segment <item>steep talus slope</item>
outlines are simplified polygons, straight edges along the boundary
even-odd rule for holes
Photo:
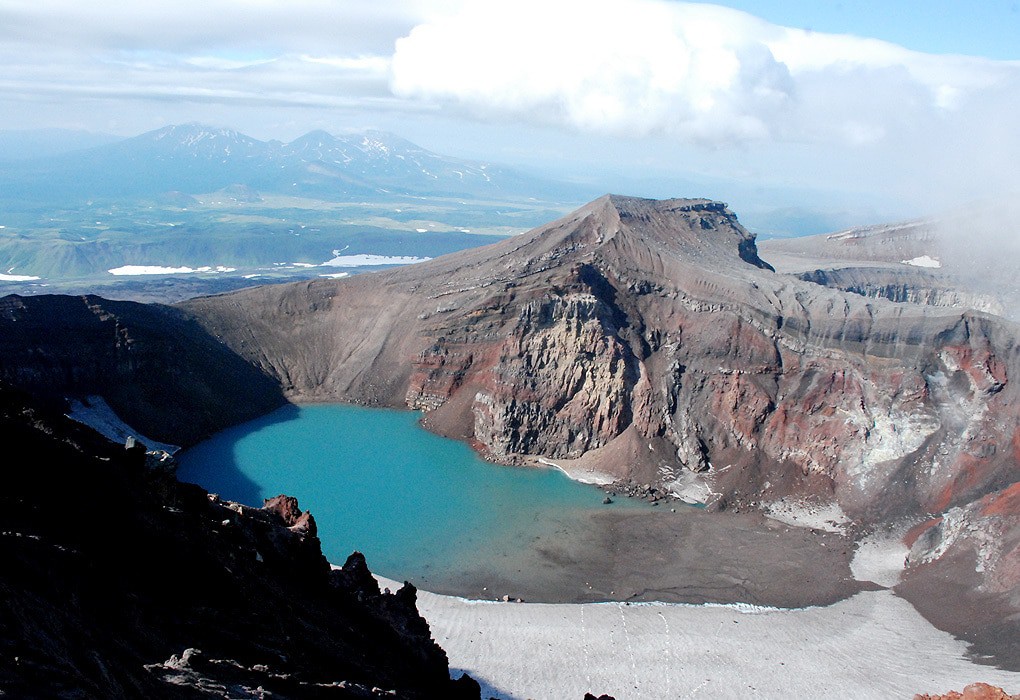
[[[174,307],[111,301],[93,296],[74,297],[51,295],[24,297],[12,295],[0,299],[0,379],[58,405],[66,398],[101,396],[140,433],[164,442],[188,445],[230,425],[260,416],[285,403],[276,381],[258,371],[208,335],[195,321]]]
[[[119,447],[0,383],[0,443],[20,448],[3,460],[0,516],[0,608],[0,695],[22,698],[195,698],[200,697],[479,698],[478,685],[469,679],[452,682],[446,655],[433,641],[427,623],[417,614],[415,589],[408,584],[395,593],[381,592],[360,555],[352,555],[342,570],[332,570],[321,553],[314,519],[291,498],[280,496],[255,509],[224,501],[161,470],[144,468],[144,450]]]
[[[1016,374],[1020,369],[1015,327],[983,314],[870,300],[773,273],[758,257],[753,239],[724,205],[706,200],[649,201],[608,195],[551,224],[497,244],[380,274],[276,288],[264,288],[185,303],[210,333],[278,379],[291,397],[301,400],[341,400],[424,409],[431,429],[471,441],[492,460],[510,462],[581,459],[616,477],[685,488],[699,480],[717,507],[766,507],[783,497],[832,499],[858,520],[875,521],[959,506],[1016,480],[1016,462],[1010,446],[1018,426]]]

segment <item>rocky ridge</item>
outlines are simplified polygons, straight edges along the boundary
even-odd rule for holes
[[[855,294],[776,273],[758,256],[754,239],[723,204],[702,200],[651,201],[608,195],[557,221],[501,243],[401,269],[339,281],[257,289],[184,304],[206,329],[277,380],[294,400],[339,400],[423,410],[426,428],[471,442],[486,458],[505,463],[552,463],[576,474],[618,482],[610,489],[658,500],[661,492],[732,511],[757,510],[811,527],[863,532],[892,523],[919,523],[969,509],[1014,485],[1020,472],[1020,350],[1017,327],[1005,319],[975,310],[902,303]],[[1011,547],[975,549],[970,537],[956,537],[924,564],[911,563],[899,587],[937,625],[967,638],[1013,668],[1020,666],[1008,640],[1016,638],[1017,580]],[[949,596],[961,601],[960,610],[997,610],[1008,619],[990,626],[965,613],[947,616],[932,607]],[[974,522],[977,531],[1010,530],[1012,510]]]
[[[7,297],[1,339],[34,327],[47,333],[12,342],[0,356],[3,377],[57,396],[91,395],[104,372],[125,396],[116,409],[132,425],[148,414],[169,430],[183,421],[174,401],[160,401],[167,370],[194,381],[179,388],[185,401],[197,390],[205,407],[237,404],[248,384],[274,387],[262,407],[282,400],[339,401],[420,409],[427,428],[471,443],[494,462],[551,463],[578,474],[596,473],[618,482],[615,491],[698,499],[716,509],[779,512],[811,527],[865,529],[893,523],[926,524],[898,590],[941,627],[1005,648],[1016,635],[1016,620],[987,625],[976,618],[947,615],[935,602],[954,595],[964,610],[993,610],[1007,617],[1020,608],[1013,541],[1020,442],[1017,328],[1006,320],[977,311],[871,299],[774,272],[758,255],[754,239],[723,204],[702,200],[651,201],[607,195],[562,219],[501,243],[382,273],[264,288],[195,300],[174,309],[55,297],[38,303]],[[202,347],[160,355],[155,329],[147,346],[157,361],[135,362],[120,340],[160,326],[153,319],[190,329],[181,344]],[[104,309],[83,326],[97,338],[91,353],[77,353],[51,312],[67,308],[70,321],[83,315],[79,307]],[[102,359],[100,373],[88,358],[94,353]],[[230,422],[216,415],[205,429]],[[1001,544],[987,547],[990,532]]]
[[[856,266],[813,270],[797,273],[797,277],[802,280],[875,299],[881,298],[900,303],[907,303],[975,310],[1001,315],[1006,311],[1003,302],[990,295],[966,290],[959,279],[930,270],[913,267],[874,267]]]

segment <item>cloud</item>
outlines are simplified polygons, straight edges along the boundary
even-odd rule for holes
[[[413,111],[436,108],[482,120],[506,123],[521,121],[607,135],[658,136],[720,148],[759,143],[811,143],[854,147],[901,142],[915,130],[967,132],[977,102],[993,109],[1015,108],[1020,64],[965,57],[924,55],[883,41],[785,28],[730,8],[665,0],[415,0],[381,4],[371,0],[294,0],[285,4],[268,0],[116,0],[95,4],[58,0],[8,0],[0,6],[2,86],[10,103],[52,100],[61,93],[81,99],[168,100],[182,97],[223,103],[365,108]]]
[[[148,52],[117,52],[89,62],[77,62],[73,56],[61,61],[58,55],[50,53],[48,62],[8,62],[6,75],[0,77],[0,87],[8,100],[16,98],[26,101],[45,99],[102,99],[112,97],[141,100],[192,98],[204,101],[218,99],[225,103],[334,106],[338,105],[377,102],[395,102],[386,84],[388,59],[384,57],[317,57],[285,54],[271,59],[243,60],[211,56],[156,53]],[[60,66],[74,63],[74,70],[60,70]]]
[[[1020,323],[1020,280],[1016,274],[1017,262],[1020,258],[1020,233],[1016,223],[1020,218],[1020,200],[1016,196],[1019,192],[1014,192],[1013,196],[973,202],[966,206],[940,213],[932,222],[932,229],[936,235],[936,251],[944,266],[962,288],[987,295],[999,301],[1002,307],[996,311]]]
[[[405,0],[397,4],[365,0],[158,0],[85,3],[69,0],[0,0],[0,128],[59,126],[133,134],[176,121],[204,120],[242,129],[258,137],[292,137],[309,128],[382,126],[470,157],[559,165],[603,163],[644,176],[652,170],[694,172],[901,197],[937,211],[946,197],[974,197],[989,189],[1020,188],[1020,138],[1012,115],[1020,113],[1020,63],[918,53],[887,42],[776,26],[746,13],[717,6],[661,0]],[[474,134],[474,152],[464,150],[470,132]]]
[[[285,3],[262,0],[148,0],[142,3],[113,0],[92,5],[59,0],[8,0],[0,5],[0,63],[5,67],[0,79],[4,103],[30,125],[42,106],[64,101],[64,111],[120,113],[127,116],[144,111],[144,104],[180,102],[171,119],[194,119],[185,112],[197,104],[249,107],[253,105],[334,108],[401,109],[412,112],[423,108],[394,98],[388,87],[388,68],[394,40],[423,18],[422,7],[413,2],[382,6],[365,0],[295,0]]]
[[[395,44],[392,89],[399,96],[454,102],[480,115],[503,115],[597,131],[642,134],[661,132],[688,136],[704,142],[767,138],[791,102],[794,88],[787,69],[759,42],[747,40],[746,33],[719,19],[729,16],[742,23],[762,24],[749,16],[719,8],[641,0],[606,2],[524,2],[474,3],[463,6],[459,12],[417,26]]]
[[[829,144],[850,147],[889,142],[912,130],[945,131],[946,124],[968,129],[968,102],[993,100],[1015,108],[1018,99],[1009,86],[1020,74],[1020,64],[969,57],[926,55],[875,39],[818,33],[772,25],[751,15],[719,6],[648,0],[549,1],[519,0],[514,2],[470,3],[418,25],[396,43],[392,64],[392,89],[396,95],[458,107],[477,117],[512,119],[629,136],[666,134],[681,140],[717,146],[763,142]]]
[[[0,22],[5,42],[77,48],[84,52],[146,49],[179,53],[186,53],[212,47],[222,50],[253,50],[274,53],[329,50],[349,55],[390,51],[394,39],[428,16],[422,2],[379,3],[368,0],[293,0],[285,3],[272,0],[171,0],[106,0],[101,3],[83,3],[70,0],[6,0],[0,8]]]

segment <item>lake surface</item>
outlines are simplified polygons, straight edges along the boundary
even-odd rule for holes
[[[267,416],[222,432],[180,455],[179,479],[199,484],[222,497],[259,507],[264,499],[283,493],[297,497],[302,508],[313,511],[325,555],[331,562],[341,564],[354,549],[363,552],[374,572],[432,589],[473,571],[492,570],[507,578],[535,550],[584,529],[594,513],[643,507],[626,499],[612,505],[603,505],[604,494],[595,487],[574,482],[556,470],[497,466],[481,460],[466,444],[432,435],[417,424],[419,413],[338,405],[287,406]]]

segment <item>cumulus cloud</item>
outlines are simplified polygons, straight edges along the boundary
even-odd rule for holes
[[[588,130],[630,135],[657,133],[714,145],[762,141],[831,143],[858,146],[899,138],[902,132],[962,122],[967,103],[991,95],[1016,107],[1016,93],[1007,89],[1020,72],[1020,64],[967,57],[926,55],[874,39],[818,33],[773,25],[742,12],[717,6],[649,0],[558,1],[520,0],[513,2],[469,3],[417,26],[397,42],[392,64],[392,89],[398,96],[458,105],[476,115],[530,120]]]
[[[400,96],[454,101],[480,114],[502,114],[599,131],[632,133],[669,132],[707,141],[766,138],[789,107],[795,89],[788,71],[761,42],[748,40],[747,24],[767,31],[767,25],[747,15],[710,6],[678,5],[652,0],[544,3],[527,0],[523,2],[471,3],[458,12],[417,26],[397,42],[393,62],[393,91]]]

